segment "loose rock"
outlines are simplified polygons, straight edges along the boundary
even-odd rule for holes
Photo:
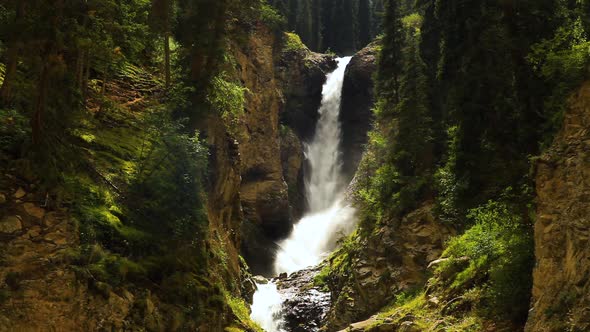
[[[42,219],[45,215],[45,211],[44,209],[39,207],[32,203],[25,203],[23,206],[27,214],[34,217],[38,219]]]
[[[1,233],[8,234],[13,234],[17,232],[22,230],[22,222],[20,216],[7,216],[9,217],[4,217],[0,222],[0,235]]]
[[[23,198],[26,194],[26,193],[23,188],[19,187],[15,193],[13,194],[14,198],[19,199]]]

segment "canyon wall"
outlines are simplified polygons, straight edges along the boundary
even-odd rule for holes
[[[536,265],[534,271],[534,277],[532,307],[527,325],[527,331],[586,331],[590,329],[590,248],[589,244],[590,230],[590,83],[586,82],[570,99],[563,126],[552,145],[540,158],[537,164],[536,182],[537,202],[537,217],[535,225],[535,245]]]

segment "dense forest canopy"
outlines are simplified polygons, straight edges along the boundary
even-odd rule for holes
[[[322,52],[331,51],[341,54],[349,55],[369,44],[375,37],[381,33],[381,25],[384,7],[384,0],[270,0],[269,3],[279,10],[287,19],[287,28],[299,34],[303,42],[312,50]]]

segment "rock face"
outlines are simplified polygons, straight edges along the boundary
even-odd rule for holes
[[[570,108],[566,115],[562,130],[556,138],[552,146],[539,160],[536,178],[536,188],[538,197],[537,216],[535,227],[535,250],[537,262],[534,273],[532,308],[527,325],[527,331],[586,331],[590,330],[590,203],[590,83],[586,83],[570,100]]]
[[[307,136],[309,128],[314,128],[321,97],[321,89],[325,78],[325,74],[333,60],[331,57],[315,54],[306,49],[285,53],[277,52],[278,42],[275,35],[268,29],[261,28],[257,33],[252,35],[245,47],[236,48],[235,55],[239,78],[248,90],[246,97],[245,113],[240,122],[237,136],[241,175],[240,200],[244,215],[244,222],[241,229],[243,236],[243,254],[255,274],[271,275],[276,242],[290,234],[294,218],[300,215],[304,207],[303,186],[303,150],[301,139]]]
[[[241,160],[240,172],[242,178],[240,190],[240,196],[244,214],[244,222],[243,227],[245,256],[255,274],[262,274],[261,267],[271,265],[273,240],[288,236],[292,226],[289,204],[287,185],[283,176],[279,132],[279,114],[282,102],[274,67],[274,36],[270,30],[261,30],[250,38],[247,46],[237,49],[235,53],[239,78],[250,92],[246,94],[245,113],[241,120],[237,139],[239,143],[238,148]]]
[[[70,264],[69,250],[79,245],[77,225],[63,210],[47,210],[35,204],[19,202],[15,195],[13,199],[4,203],[0,215],[0,246],[0,332],[23,331],[96,331],[101,330],[120,331],[146,328],[152,331],[161,331],[178,329],[180,321],[176,321],[175,314],[180,308],[163,304],[157,297],[149,293],[138,291],[134,293],[124,289],[117,289],[100,282],[86,282],[85,278],[80,278]]]
[[[379,50],[379,42],[373,42],[365,48],[354,55],[346,70],[343,86],[342,97],[342,108],[340,114],[340,119],[342,127],[342,153],[346,157],[343,164],[343,170],[348,179],[352,179],[362,157],[364,146],[367,142],[367,134],[371,127],[373,117],[372,110],[374,103],[374,92],[373,75],[377,69],[377,58]]]
[[[277,74],[280,81],[285,103],[281,115],[281,122],[286,125],[292,128],[300,139],[307,142],[310,141],[315,131],[316,122],[319,118],[318,109],[321,103],[322,93],[322,87],[325,82],[326,74],[335,69],[337,65],[333,56],[325,55],[311,52],[307,48],[285,52],[281,56],[277,65]]]
[[[454,232],[433,217],[433,204],[427,204],[419,209],[407,215],[401,220],[393,220],[379,229],[377,233],[371,235],[362,243],[360,249],[352,254],[350,267],[346,269],[351,274],[338,276],[329,282],[334,301],[328,317],[328,330],[336,330],[346,327],[348,324],[366,319],[372,314],[390,302],[400,292],[425,283],[427,279],[426,273],[429,262],[439,258],[442,253],[445,242]]]
[[[285,126],[281,126],[280,140],[281,144],[281,158],[283,173],[289,192],[289,199],[292,209],[291,213],[294,220],[300,219],[305,208],[304,181],[303,167],[305,159],[303,145],[299,138],[290,127]]]

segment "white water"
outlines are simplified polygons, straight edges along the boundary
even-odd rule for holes
[[[281,325],[282,321],[281,318],[282,314],[281,310],[282,298],[278,292],[277,287],[274,283],[270,282],[266,284],[257,284],[257,290],[254,295],[251,315],[251,319],[259,324],[265,331],[272,332],[283,332]]]
[[[342,178],[340,148],[341,132],[339,117],[343,81],[346,67],[350,61],[351,57],[337,58],[338,64],[337,70],[327,76],[327,80],[323,87],[322,98],[322,104],[319,110],[320,116],[313,141],[306,148],[305,155],[310,164],[310,175],[305,185],[309,211],[295,226],[290,236],[279,244],[279,249],[275,262],[275,272],[279,274],[284,272],[291,273],[318,264],[334,249],[337,239],[346,233],[350,232],[354,222],[354,210],[350,207],[343,204],[344,191],[347,187]]]
[[[355,221],[353,208],[344,204],[344,192],[346,188],[342,175],[340,147],[341,133],[339,118],[341,95],[345,70],[352,57],[337,58],[338,66],[334,72],[328,75],[322,94],[322,104],[319,110],[320,116],[313,141],[306,147],[305,155],[310,165],[310,174],[305,184],[309,210],[306,214],[295,226],[290,236],[279,244],[279,250],[276,257],[274,269],[277,275],[284,272],[291,273],[320,263],[335,247],[338,239],[352,231]],[[284,332],[281,328],[281,296],[273,283],[259,285],[253,301],[251,318],[268,332]]]

